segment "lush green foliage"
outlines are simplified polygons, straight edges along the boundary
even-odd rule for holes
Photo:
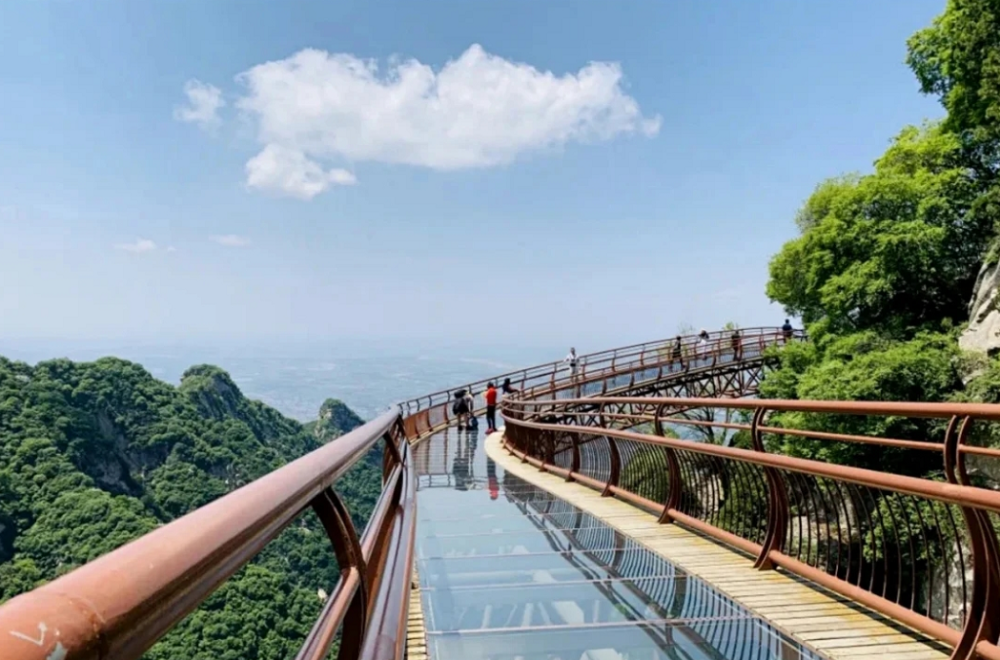
[[[190,368],[178,388],[156,380],[138,365],[112,358],[84,364],[59,359],[32,366],[0,358],[0,600],[12,597],[111,550],[306,453],[362,422],[340,403],[335,417],[326,418],[318,436],[259,402],[246,399],[224,371],[207,365]],[[320,523],[309,513],[288,529],[150,652],[149,658],[291,658],[323,604],[318,590],[330,592],[338,577],[336,562]],[[359,527],[363,525],[380,492],[380,450],[376,449],[337,484]]]
[[[948,128],[956,132],[976,132],[996,135],[1000,124],[1000,5],[994,0],[949,0],[945,12],[928,27],[914,34],[908,42],[908,62],[920,82],[923,93],[938,95],[948,112],[946,123]]]
[[[771,263],[767,294],[810,325],[822,322],[825,329],[839,333],[873,329],[901,338],[920,328],[938,328],[945,319],[959,322],[966,317],[966,306],[985,250],[993,234],[994,219],[977,201],[986,188],[961,161],[962,152],[959,140],[936,125],[919,129],[911,127],[903,130],[869,176],[835,178],[820,185],[797,217],[803,234],[785,245]]]
[[[1000,211],[996,153],[1000,138],[1000,7],[995,0],[949,0],[945,13],[909,40],[909,62],[925,93],[938,95],[949,114],[940,124],[903,128],[869,174],[837,177],[820,184],[795,218],[801,235],[786,244],[771,262],[767,295],[804,320],[812,342],[780,350],[780,366],[765,381],[761,395],[774,398],[941,401],[951,399],[1000,401],[1000,368],[994,365],[966,387],[962,381],[973,371],[956,344],[981,267],[997,262],[996,236]],[[818,443],[788,437],[768,439],[787,453],[913,474],[930,474],[940,469],[939,461],[856,444]],[[772,421],[818,430],[927,440],[941,438],[941,425],[911,420],[785,414]]]

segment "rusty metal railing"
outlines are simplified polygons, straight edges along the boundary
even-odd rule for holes
[[[341,575],[296,657],[300,660],[325,658],[339,632],[339,659],[398,660],[403,657],[415,524],[415,475],[409,442],[450,425],[451,388],[410,401],[312,453],[232,493],[32,591],[13,598],[0,607],[0,657],[4,660],[68,660],[109,658],[136,659],[206,599],[308,508],[316,513],[331,541]],[[674,349],[675,339],[652,342],[581,356],[579,372],[573,377],[561,361],[493,377],[498,384],[506,377],[527,397],[613,393],[660,381],[704,378],[717,369],[763,362],[767,348],[802,337],[800,332],[789,338],[774,328],[741,329],[741,338],[734,344],[728,331],[712,333],[704,344],[696,337],[683,337],[679,354]],[[379,442],[384,442],[383,490],[365,530],[359,535],[335,489],[337,479]],[[465,386],[480,395],[486,380]],[[485,405],[479,395],[477,410]]]
[[[504,403],[507,449],[532,465],[654,512],[662,523],[679,523],[751,555],[759,569],[780,568],[810,580],[953,646],[953,658],[1000,658],[1000,544],[996,531],[1000,515],[1000,493],[991,481],[995,472],[985,463],[1000,458],[1000,451],[975,431],[1000,420],[1000,405],[788,401],[635,397],[600,397],[577,399],[513,400]],[[899,465],[925,466],[937,454],[941,480],[866,469],[773,453],[782,436],[825,445],[860,445]],[[858,433],[831,433],[786,425],[788,413],[841,419],[922,420],[929,436],[923,439],[875,437]],[[736,434],[744,448],[722,446],[669,436],[708,426],[720,426]],[[697,411],[734,411],[736,420],[722,422],[710,415],[692,416]],[[773,412],[787,415],[769,426],[765,421]]]
[[[5,660],[67,660],[109,658],[136,659],[243,566],[310,506],[323,524],[337,558],[341,576],[297,656],[298,660],[326,658],[338,630],[341,634],[339,659],[399,659],[403,657],[415,524],[415,478],[399,412],[390,412],[252,483],[142,537],[35,590],[13,598],[0,607],[0,656]],[[363,533],[359,537],[346,508],[334,489],[337,479],[378,443],[383,441],[383,492]]]
[[[707,372],[725,365],[763,360],[765,353],[769,348],[804,339],[804,332],[796,330],[788,337],[778,328],[770,327],[740,329],[740,339],[735,350],[730,330],[710,332],[705,343],[696,335],[681,336],[679,356],[676,350],[676,338],[659,340],[580,356],[579,368],[575,376],[571,375],[569,367],[561,361],[542,364],[436,392],[400,403],[405,418],[407,435],[412,441],[446,427],[454,421],[451,414],[452,393],[461,386],[475,395],[475,412],[479,413],[486,407],[482,395],[491,380],[498,386],[508,377],[521,397],[530,398],[544,395],[550,398],[565,396],[585,396],[631,389],[644,382],[655,383],[682,373]]]

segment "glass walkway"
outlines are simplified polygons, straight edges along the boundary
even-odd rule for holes
[[[794,642],[698,578],[689,575],[592,516],[511,475],[506,475],[484,452],[485,433],[449,428],[416,445],[413,456],[418,477],[417,562],[429,656],[437,660],[466,660],[476,658],[496,660],[810,660],[822,657]]]

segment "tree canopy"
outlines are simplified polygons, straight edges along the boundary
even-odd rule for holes
[[[938,95],[948,114],[941,122],[903,128],[868,173],[836,176],[819,184],[795,217],[800,235],[786,243],[771,261],[767,295],[804,321],[811,342],[781,350],[778,368],[766,378],[760,390],[764,397],[851,400],[1000,400],[1000,388],[977,385],[969,360],[958,348],[957,335],[968,318],[968,306],[983,268],[996,264],[1000,193],[997,182],[1000,130],[1000,3],[996,0],[949,0],[944,13],[908,41],[908,61],[924,93]],[[914,474],[929,474],[938,466],[911,460],[879,448],[781,438],[781,450],[792,454]],[[904,420],[778,414],[774,422],[821,430],[927,440],[941,438],[939,425]],[[988,359],[980,369],[988,382],[1000,382],[1000,365]]]
[[[915,74],[924,93],[938,96],[947,111],[946,126],[952,132],[974,132],[979,139],[995,138],[1000,131],[1000,3],[995,0],[949,0],[945,10],[930,26],[917,32],[908,41],[908,63]]]
[[[833,178],[819,185],[796,218],[802,235],[786,244],[771,262],[767,294],[809,325],[822,322],[826,330],[836,332],[876,330],[898,337],[911,336],[917,329],[938,328],[944,320],[957,325],[967,316],[966,306],[986,247],[994,234],[993,218],[979,201],[985,188],[961,161],[961,141],[937,125],[905,128],[875,165],[872,175]]]

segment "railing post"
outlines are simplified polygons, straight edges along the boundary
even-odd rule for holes
[[[789,516],[789,504],[787,490],[781,474],[775,467],[764,467],[768,496],[768,508],[767,527],[764,541],[760,553],[755,562],[754,569],[767,570],[773,569],[774,565],[770,557],[772,551],[782,551],[786,540]],[[757,408],[754,413],[751,425],[751,438],[754,451],[765,453],[765,449],[759,427],[766,413],[765,408]]]
[[[371,580],[359,539],[349,513],[342,501],[332,488],[328,488],[312,500],[312,507],[330,539],[343,578],[356,571],[359,580],[357,593],[350,601],[343,623],[340,655],[345,658],[357,658],[364,639],[370,607],[372,603]],[[334,630],[326,630],[320,625],[323,620],[322,616],[307,636],[299,655],[322,657],[332,641]]]
[[[577,433],[571,433],[570,436],[572,443],[572,455],[571,464],[566,479],[567,482],[573,481],[573,475],[579,472],[581,460],[579,442],[579,437]]]
[[[621,459],[619,450],[615,439],[609,436],[605,436],[609,446],[609,455],[610,461],[609,472],[609,476],[605,486],[601,494],[602,497],[607,497],[613,495],[611,488],[618,485],[620,476]],[[599,405],[598,418],[598,423],[601,428],[607,428],[606,420],[604,416],[604,403]]]
[[[996,643],[1000,634],[1000,551],[995,530],[987,511],[967,506],[959,506],[969,534],[972,559],[972,594],[961,637],[951,656],[951,660],[973,660],[980,657],[975,648],[981,642]],[[957,416],[953,416],[947,428],[944,443],[945,476],[949,483],[965,486],[971,486],[961,448],[967,437],[971,424],[970,417],[964,417],[956,435]]]
[[[668,477],[668,488],[663,511],[659,517],[658,522],[662,524],[673,522],[670,511],[675,510],[680,506],[683,489],[682,477],[676,450],[671,447],[664,447],[666,456]],[[662,421],[662,414],[667,404],[661,404],[657,407],[654,417],[654,431],[657,436],[664,437],[664,431]]]

